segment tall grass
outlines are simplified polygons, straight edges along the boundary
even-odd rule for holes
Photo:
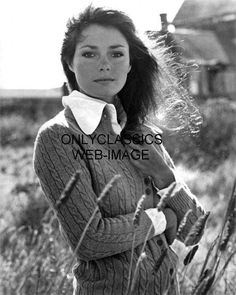
[[[34,117],[25,119],[20,113],[7,115],[0,118],[1,149],[0,158],[1,183],[0,234],[0,294],[9,295],[21,294],[25,295],[32,294],[45,295],[72,294],[72,281],[73,277],[71,267],[75,255],[70,249],[60,232],[60,228],[53,212],[49,209],[32,169],[32,144],[38,128],[41,124],[40,120],[46,121],[45,112],[48,108],[41,108],[40,115],[34,108],[34,111],[27,110],[27,114],[33,113]],[[207,164],[214,162],[209,168],[215,167],[214,171],[205,169],[204,172],[198,168],[191,170],[180,162],[178,168],[192,191],[200,198],[203,206],[211,211],[203,236],[199,244],[186,247],[176,241],[173,246],[181,259],[177,269],[180,282],[181,295],[198,294],[212,294],[216,295],[229,294],[236,294],[236,262],[235,253],[236,249],[235,228],[235,192],[232,188],[235,168],[235,138],[233,135],[235,131],[235,107],[227,106],[225,102],[215,103],[216,112],[209,112],[212,102],[206,106],[206,113],[205,132],[201,134],[202,143],[197,150],[192,148],[192,144],[179,145],[175,142],[172,146],[177,148],[173,155],[178,154],[177,158],[184,154],[184,163],[200,162]],[[214,142],[222,141],[219,147],[213,154],[208,147],[213,135]],[[142,203],[139,202],[134,223],[134,240],[135,238],[135,227],[138,227],[138,216],[142,210]],[[164,251],[157,261],[153,271],[157,273],[166,254]],[[131,270],[129,275],[130,289],[134,283],[137,276]],[[146,259],[145,242],[139,263]],[[183,230],[188,216],[184,216],[178,234]],[[66,201],[65,193],[60,200]],[[54,112],[52,103],[50,115]],[[227,156],[230,149],[234,149],[232,153]],[[217,165],[219,155],[221,163]],[[227,124],[224,128],[224,120]],[[30,108],[35,107],[32,103]],[[184,153],[179,153],[180,149]]]
[[[70,252],[64,241],[60,237],[58,224],[53,213],[48,209],[42,217],[40,227],[34,229],[26,226],[6,228],[1,234],[1,263],[2,267],[0,272],[1,278],[1,285],[0,290],[2,294],[65,294],[72,289],[72,281],[71,269],[76,253],[89,226],[88,222],[76,248],[74,253]],[[184,259],[184,266],[180,273],[185,274],[180,278],[182,294],[217,294],[216,289],[224,274],[233,259],[236,252],[235,241],[235,223],[236,211],[235,207],[236,201],[235,182],[234,184],[223,222],[221,230],[216,241],[212,241],[204,259],[199,266],[200,271],[195,273],[195,277],[190,279],[186,278],[186,271],[198,250],[199,245],[192,247],[188,247],[188,252]],[[193,226],[186,240],[187,247],[189,239],[191,241],[202,233],[209,213],[204,214]],[[129,276],[129,288],[127,294],[131,294],[136,279],[137,270],[143,259],[146,259],[145,248],[147,238],[143,244],[142,250],[133,274]],[[65,188],[58,202],[58,206],[68,198],[79,176],[78,171]],[[137,206],[134,221],[134,233],[139,224],[138,220],[142,207],[142,203],[145,197],[143,196]],[[101,202],[111,187],[116,182],[117,176],[105,187],[98,200],[98,204]],[[163,252],[159,258],[152,272],[158,272],[159,268],[168,252]],[[166,200],[171,197],[174,189],[172,186],[166,193],[169,197],[163,196]],[[169,204],[167,200],[165,204],[162,209]],[[151,234],[149,230],[147,237]],[[98,205],[94,210],[98,210]],[[90,219],[92,222],[93,214]]]

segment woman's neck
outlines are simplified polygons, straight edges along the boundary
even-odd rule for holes
[[[94,96],[89,94],[84,91],[84,90],[81,89],[78,91],[92,98],[99,99],[107,103],[114,104],[115,98],[116,96],[104,98]]]

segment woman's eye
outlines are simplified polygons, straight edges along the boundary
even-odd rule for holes
[[[125,55],[121,52],[115,52],[111,54],[113,55],[111,56],[116,57],[121,57]]]
[[[83,55],[82,56],[90,58],[90,57],[94,57],[96,55],[94,53],[90,52],[85,52],[81,54]]]

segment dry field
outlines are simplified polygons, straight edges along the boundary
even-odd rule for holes
[[[16,107],[12,112],[9,107],[1,118],[1,150],[0,159],[1,183],[0,194],[1,198],[0,217],[0,266],[0,295],[21,294],[27,295],[38,294],[72,294],[72,283],[71,266],[73,254],[60,234],[58,224],[48,207],[32,169],[32,163],[33,141],[39,126],[49,117],[58,110],[58,106],[46,114],[45,107],[36,107],[31,104],[21,112]],[[236,196],[231,198],[233,185],[236,176],[235,129],[235,105],[232,109],[231,120],[225,102],[224,107],[228,114],[222,115],[222,121],[228,123],[219,130],[219,116],[214,120],[215,111],[206,113],[207,122],[204,133],[201,137],[204,142],[195,155],[191,149],[185,151],[184,157],[176,156],[176,151],[170,151],[177,161],[177,169],[190,188],[210,214],[206,221],[205,231],[198,248],[191,246],[187,247],[176,241],[173,246],[179,255],[179,278],[182,295],[197,294],[236,294],[236,259],[235,208]],[[190,263],[185,259],[190,250],[197,250]],[[219,144],[212,147],[212,152],[206,149],[207,141]],[[215,238],[222,232],[223,224],[225,228],[220,240]],[[210,131],[206,128],[210,125]],[[30,109],[34,107],[34,112]],[[215,149],[219,149],[218,154]],[[207,162],[207,166],[202,164]],[[215,129],[211,127],[216,125]]]

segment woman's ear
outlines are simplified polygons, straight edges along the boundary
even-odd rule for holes
[[[126,73],[129,73],[132,67],[133,66],[129,65],[128,72]]]
[[[71,63],[67,63],[68,66],[71,72],[72,71],[74,73],[73,65]]]

